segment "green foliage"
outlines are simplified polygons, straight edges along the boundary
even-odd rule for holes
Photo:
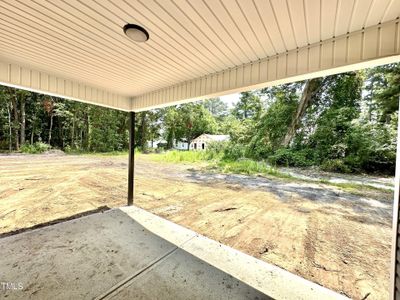
[[[159,161],[173,163],[179,163],[183,162],[192,163],[209,160],[206,152],[204,151],[187,151],[171,150],[160,154],[149,154],[149,157],[156,161]]]
[[[384,172],[393,175],[395,166],[397,135],[398,107],[400,91],[400,64],[392,64],[371,69],[324,77],[318,80],[318,88],[303,96],[305,82],[299,82],[242,93],[232,110],[218,98],[138,113],[136,117],[136,147],[145,152],[162,152],[166,149],[171,149],[177,141],[190,142],[201,134],[230,134],[230,142],[210,144],[206,152],[167,152],[162,154],[168,161],[186,161],[190,162],[207,160],[218,161],[229,169],[243,173],[263,171],[264,162],[259,165],[254,161],[267,161],[273,165],[297,167],[319,166],[326,170],[338,172]],[[38,143],[45,141],[52,146],[73,153],[102,152],[107,153],[125,151],[128,147],[128,113],[5,87],[0,87],[0,149],[8,151],[18,150],[19,145],[23,145],[21,151],[32,153],[41,151]],[[147,146],[156,143],[162,147],[155,150]]]
[[[268,160],[270,164],[275,165],[290,167],[306,167],[311,166],[315,164],[314,151],[311,149],[303,149],[299,150],[289,149],[284,148],[276,150],[274,154],[269,156]]]
[[[358,117],[360,112],[359,103],[361,100],[361,90],[362,82],[357,74],[352,73],[348,74],[336,75],[334,79],[327,89],[326,101],[330,104],[326,110],[322,112],[316,123],[317,127],[314,134],[310,138],[310,144],[315,150],[319,163],[326,159],[341,159],[350,154],[348,151],[349,146],[347,142],[350,133],[353,127],[352,121]]]
[[[236,160],[241,159],[246,157],[246,146],[242,144],[238,143],[231,143],[226,145],[228,146],[226,148],[225,146],[223,158],[225,160]]]
[[[226,142],[211,142],[207,144],[206,155],[208,160],[221,160],[223,157],[225,149],[228,149],[226,148],[230,147],[230,142],[224,141]]]
[[[180,131],[183,137],[189,142],[204,133],[208,133],[210,134],[215,133],[217,125],[215,120],[209,111],[200,103],[190,103],[178,107],[179,115],[178,124],[180,124]]]
[[[298,99],[297,95],[294,93],[285,93],[283,90],[275,92],[276,100],[269,107],[257,123],[254,130],[252,139],[250,141],[248,154],[253,157],[259,159],[265,158],[279,148],[284,136],[296,110]]]
[[[379,115],[381,121],[388,121],[390,117],[393,113],[397,112],[399,108],[400,86],[400,64],[398,63],[378,67],[369,71],[372,78],[372,89],[370,90],[372,93],[372,97],[376,99],[381,110],[380,117]]]
[[[236,118],[241,119],[241,120],[250,118],[254,119],[258,119],[262,111],[262,104],[261,100],[255,93],[249,92],[242,92],[239,100],[236,104],[232,112],[232,113]]]
[[[348,173],[352,172],[352,171],[348,165],[347,165],[343,159],[327,159],[329,160],[325,160],[321,165],[321,169],[325,171],[331,172]]]
[[[275,169],[269,166],[263,161],[256,161],[249,159],[243,159],[234,161],[227,160],[219,161],[218,166],[222,172],[228,173],[245,174],[249,175],[254,174],[277,175],[278,175],[278,171]]]
[[[202,104],[206,110],[208,110],[211,114],[213,116],[217,118],[222,118],[228,115],[228,108],[226,103],[224,102],[219,98],[210,98],[212,99],[207,99],[202,102]]]
[[[394,113],[391,117],[391,123],[387,124],[375,123],[377,124],[363,123],[354,124],[354,125],[346,141],[349,146],[348,150],[349,154],[345,158],[346,164],[354,171],[379,172],[394,173],[395,169],[396,153],[397,127],[397,113]]]
[[[120,151],[127,148],[127,140],[128,134],[125,126],[124,125],[127,119],[127,113],[100,107],[92,107],[91,112],[91,126],[89,146],[89,151],[100,152],[105,152]]]
[[[20,151],[23,153],[34,154],[38,154],[43,153],[51,149],[51,146],[45,143],[41,142],[37,142],[33,144],[25,144],[21,146]]]
[[[221,157],[221,149],[213,148],[215,149],[204,151],[181,151],[173,150],[160,154],[149,154],[146,156],[155,161],[173,163],[196,163],[208,161],[212,161],[212,166],[221,172],[228,173],[246,174],[251,175],[257,174],[266,175],[271,175],[284,178],[290,177],[290,176],[279,172],[279,171],[272,167],[268,166],[265,161],[256,161],[249,159],[244,159],[232,160]]]
[[[214,134],[217,130],[217,122],[209,110],[207,110],[203,104],[198,102],[166,108],[163,111],[164,137],[167,141],[167,148],[172,148],[174,140],[184,140],[190,143],[195,138],[204,133]]]

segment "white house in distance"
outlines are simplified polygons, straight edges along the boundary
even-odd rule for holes
[[[218,135],[206,134],[202,134],[193,140],[190,144],[190,150],[205,150],[210,142],[220,142],[229,141],[230,137],[229,135]]]
[[[179,150],[188,150],[188,144],[185,140],[181,141],[183,140],[175,140],[173,148]]]

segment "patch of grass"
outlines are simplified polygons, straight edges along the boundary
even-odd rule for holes
[[[231,160],[223,160],[222,158],[223,154],[205,151],[181,151],[174,150],[159,154],[146,154],[151,160],[159,162],[178,163],[193,163],[208,162],[207,168],[222,173],[228,173],[252,175],[269,175],[281,178],[292,178],[292,175],[285,174],[270,166],[269,167],[265,161],[257,161],[249,159]]]
[[[153,154],[147,154],[147,158],[148,157],[152,160],[160,162],[179,163],[186,162],[193,163],[210,160],[210,158],[205,151],[185,151],[171,150],[173,151],[168,151],[163,153],[157,154],[151,153]]]
[[[363,185],[356,183],[339,183],[331,182],[325,179],[314,180],[298,178],[286,173],[281,172],[277,169],[269,165],[264,161],[257,161],[249,159],[229,160],[222,159],[222,156],[212,152],[202,151],[180,151],[174,150],[158,154],[154,153],[145,155],[155,162],[180,163],[197,163],[206,162],[207,164],[206,168],[214,172],[238,174],[269,176],[293,182],[314,183],[319,183],[336,187],[346,192],[358,195],[362,195],[366,192],[374,192],[393,193],[390,189],[379,188],[367,185]]]
[[[224,160],[217,162],[217,166],[219,170],[225,173],[232,173],[252,175],[271,175],[277,177],[292,177],[289,175],[281,173],[273,167],[268,166],[265,162],[261,161],[256,161],[248,159],[241,159],[243,160],[232,161],[228,161]]]

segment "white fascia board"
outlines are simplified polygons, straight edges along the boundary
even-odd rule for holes
[[[79,82],[37,70],[33,68],[16,63],[0,58],[0,84],[3,85],[27,90],[56,97],[59,97],[106,107],[126,111],[131,111],[131,101],[130,97],[124,96]]]

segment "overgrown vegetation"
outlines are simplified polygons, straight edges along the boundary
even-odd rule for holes
[[[51,147],[47,144],[40,142],[36,142],[33,144],[23,144],[21,147],[21,151],[22,153],[35,154],[43,153],[49,150]]]
[[[242,93],[239,101],[231,108],[218,98],[138,113],[136,128],[136,147],[145,152],[158,144],[158,151],[173,148],[177,141],[186,141],[188,146],[192,140],[203,133],[231,135],[230,142],[212,145],[206,152],[170,152],[163,156],[166,161],[184,161],[213,160],[225,169],[244,173],[252,171],[268,172],[266,165],[296,167],[317,166],[326,171],[350,173],[358,172],[394,174],[400,85],[400,64],[391,64],[371,69],[346,73]],[[58,148],[70,153],[95,152],[118,152],[128,149],[128,115],[123,112],[65,100],[6,87],[0,87],[0,150],[17,151],[32,153],[42,152],[44,147]]]

